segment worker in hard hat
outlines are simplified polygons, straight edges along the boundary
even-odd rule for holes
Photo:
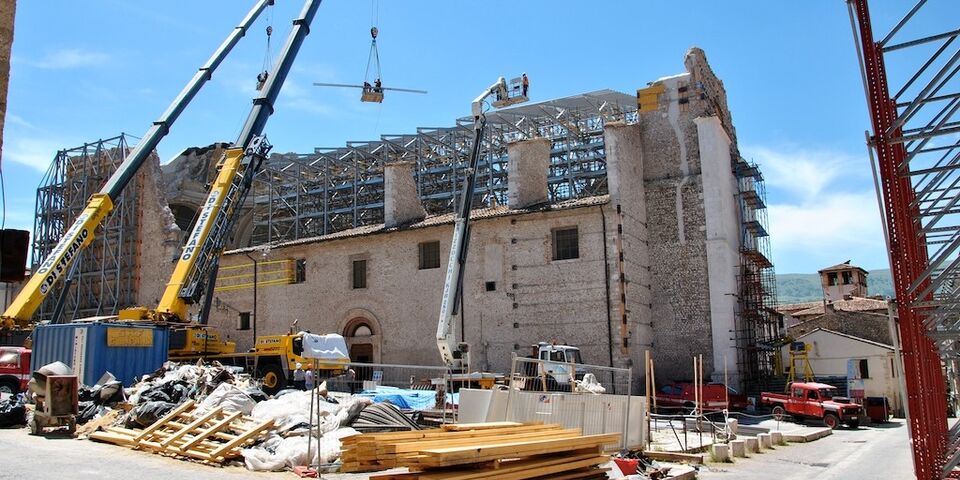
[[[305,389],[305,373],[302,368],[302,364],[298,362],[293,373],[294,387],[301,390]]]

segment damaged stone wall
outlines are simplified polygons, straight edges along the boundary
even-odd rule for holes
[[[710,69],[702,50],[693,47],[685,57],[687,73],[663,78],[653,83],[664,87],[655,110],[639,113],[638,127],[642,136],[644,185],[647,210],[654,341],[653,355],[656,362],[658,379],[692,379],[692,356],[701,352],[704,356],[704,370],[707,375],[722,373],[723,366],[716,363],[714,353],[718,347],[726,349],[729,345],[717,345],[717,339],[733,335],[713,331],[714,313],[732,317],[733,311],[711,312],[711,277],[735,275],[735,271],[711,271],[708,265],[706,202],[730,201],[734,199],[705,198],[698,130],[695,120],[702,117],[718,117],[736,149],[735,136],[723,86]]]
[[[14,30],[16,5],[16,1],[5,1],[0,3],[0,155],[2,155],[3,137],[4,124],[7,107],[7,101],[10,71],[10,65],[12,46],[14,35]]]
[[[184,233],[177,225],[164,191],[166,183],[157,154],[153,153],[147,158],[138,175],[138,180],[141,184],[138,206],[138,213],[140,220],[138,224],[138,255],[136,284],[138,305],[151,307],[155,307],[159,302],[173,269]]]

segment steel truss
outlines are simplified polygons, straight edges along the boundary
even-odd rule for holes
[[[428,215],[452,212],[465,175],[466,164],[472,144],[473,118],[460,118],[453,127],[418,128],[415,134],[383,135],[378,141],[352,142],[337,148],[316,148],[313,154],[276,155],[271,157],[255,182],[253,245],[306,238],[383,222],[383,163],[402,161],[414,162],[419,195]],[[607,121],[636,122],[636,97],[608,90],[489,112],[474,203],[485,206],[505,205],[507,196],[507,143],[539,136],[553,141],[548,189],[551,201],[607,194],[606,171],[602,128]]]
[[[110,215],[104,219],[93,241],[80,255],[75,263],[75,273],[65,299],[62,319],[66,320],[101,315],[113,315],[119,308],[134,305],[136,298],[137,229],[138,225],[137,198],[141,185],[132,181],[125,189]],[[36,194],[35,214],[32,249],[32,265],[38,266],[56,245],[64,232],[86,206],[91,195],[99,191],[139,139],[130,135],[121,134],[115,137],[85,144],[78,147],[59,151],[43,178]],[[46,321],[52,318],[55,306],[64,289],[64,281],[55,285],[36,315],[35,320]]]
[[[775,273],[772,261],[767,215],[765,183],[762,174],[757,166],[739,157],[735,157],[733,168],[734,175],[737,180],[740,223],[740,268],[738,274],[738,300],[735,330],[738,358],[738,370],[745,388],[751,392],[766,386],[765,382],[773,372],[773,357],[777,352],[772,345],[779,335]]]
[[[875,41],[867,0],[847,0],[873,127],[868,143],[879,174],[877,197],[881,198],[897,304],[896,309],[916,478],[932,479],[956,476],[960,455],[960,424],[948,429],[946,383],[943,366],[956,371],[960,344],[960,290],[956,281],[960,273],[960,119],[957,113],[960,108],[960,28],[930,34],[919,16],[933,14],[933,19],[958,20],[954,3],[918,1],[880,41]],[[945,17],[930,11],[938,7],[946,8]]]

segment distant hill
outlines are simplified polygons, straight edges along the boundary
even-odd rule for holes
[[[814,301],[822,299],[822,292],[818,273],[810,274],[777,274],[776,278],[778,302],[781,304]],[[893,288],[889,269],[870,270],[867,278],[868,294],[873,295],[893,296]]]

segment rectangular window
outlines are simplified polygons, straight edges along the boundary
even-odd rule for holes
[[[553,260],[562,260],[579,258],[579,250],[578,227],[566,227],[552,230],[553,244]]]
[[[850,285],[852,282],[852,277],[851,272],[842,272],[842,277],[843,285]]]
[[[859,366],[860,374],[862,379],[870,379],[869,373],[868,364],[868,359],[859,359]]]
[[[352,289],[362,289],[367,288],[367,260],[364,259],[360,260],[354,260],[352,263]]]
[[[496,290],[496,282],[494,281],[489,281],[485,282],[485,288],[487,292],[497,291]]]
[[[294,283],[301,283],[305,282],[306,274],[306,259],[297,259],[295,262],[295,270]]]
[[[422,270],[427,269],[435,269],[440,267],[440,241],[433,241],[431,242],[427,242],[419,243],[419,256],[418,269]]]
[[[240,312],[238,316],[238,321],[237,330],[250,330],[251,326],[251,312]]]
[[[836,273],[828,273],[828,285],[830,286],[834,286],[838,285],[837,280],[838,282],[838,278]]]

